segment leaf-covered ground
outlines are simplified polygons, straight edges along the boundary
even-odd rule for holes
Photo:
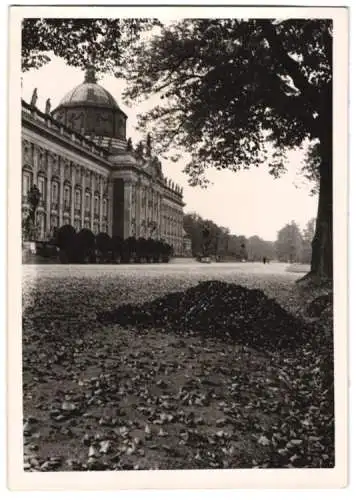
[[[284,467],[334,467],[333,420],[333,383],[331,313],[330,307],[320,312],[320,303],[312,305],[306,303],[326,291],[313,291],[294,286],[297,275],[284,272],[285,266],[214,265],[182,266],[173,264],[162,266],[24,266],[23,321],[24,470],[88,470]],[[312,331],[308,340],[290,350],[256,348],[219,336],[205,336],[191,330],[180,331],[168,325],[159,326],[103,324],[97,319],[100,312],[116,309],[125,303],[142,304],[170,293],[186,290],[205,280],[217,280],[262,290],[290,313],[300,316],[308,314],[306,331]]]

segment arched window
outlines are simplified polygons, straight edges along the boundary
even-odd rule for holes
[[[22,191],[23,197],[27,198],[28,193],[32,185],[32,173],[28,171],[24,170],[22,176]]]
[[[57,180],[52,180],[51,187],[51,202],[56,205],[58,204],[59,198],[59,184]]]
[[[99,212],[99,199],[98,195],[95,195],[94,202],[94,212],[96,216]]]
[[[105,198],[103,201],[103,217],[107,217],[107,201]]]
[[[52,231],[57,228],[59,227],[59,217],[56,215],[52,215],[51,218],[51,229]]]
[[[65,225],[70,224],[70,216],[68,215],[64,215],[63,218],[63,225]]]
[[[80,189],[76,189],[75,192],[75,208],[76,210],[80,210],[81,208],[81,193]]]
[[[80,232],[81,224],[79,219],[75,219],[74,223],[74,227],[78,233],[79,230]]]
[[[64,207],[65,209],[69,209],[71,205],[71,189],[69,185],[67,184],[65,184],[64,189]]]
[[[45,214],[40,212],[40,213],[37,214],[38,232],[37,237],[39,240],[43,240],[45,237],[45,228],[46,224]]]
[[[85,196],[85,209],[86,211],[90,211],[91,201],[91,196],[90,192],[86,191]]]
[[[41,195],[41,200],[43,203],[46,199],[46,181],[45,177],[41,174],[39,174],[38,177],[38,182],[37,186]]]

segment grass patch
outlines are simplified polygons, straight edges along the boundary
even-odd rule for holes
[[[305,274],[309,272],[310,270],[310,265],[308,264],[304,264],[294,263],[290,265],[286,268],[287,273],[288,272],[295,273],[301,273]]]

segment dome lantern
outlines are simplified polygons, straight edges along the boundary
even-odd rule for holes
[[[92,66],[88,66],[86,70],[85,75],[84,83],[91,83],[96,84],[97,82],[97,80],[95,72],[95,68]]]

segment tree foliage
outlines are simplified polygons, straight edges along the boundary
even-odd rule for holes
[[[266,19],[250,20],[226,19],[187,19],[163,28],[160,35],[142,43],[126,73],[129,85],[125,98],[135,99],[161,93],[161,103],[141,117],[141,126],[146,127],[154,122],[156,141],[166,151],[173,146],[190,151],[193,160],[186,168],[192,184],[199,184],[207,168],[212,167],[236,170],[263,163],[267,159],[263,144],[268,139],[282,156],[286,148],[299,147],[305,139],[317,139],[322,125],[321,119],[327,96],[331,88],[331,23],[326,20],[288,20],[278,23]],[[283,162],[278,162],[275,157],[270,172],[277,176],[283,169]]]
[[[37,186],[33,185],[27,193],[27,202],[29,206],[29,211],[22,221],[22,234],[24,239],[27,240],[32,241],[36,240],[39,228],[36,219],[37,208],[38,208],[41,198],[41,194]]]
[[[161,94],[161,103],[140,117],[141,128],[154,127],[155,140],[164,152],[172,148],[188,151],[192,160],[184,170],[189,176],[191,185],[207,185],[206,171],[210,168],[237,170],[269,162],[269,173],[278,177],[285,169],[285,151],[310,143],[315,145],[310,151],[310,161],[303,172],[319,183],[319,203],[312,255],[312,272],[320,276],[332,277],[333,271],[332,232],[332,158],[333,154],[332,73],[332,21],[327,19],[290,19],[279,21],[268,19],[186,19],[164,27],[160,34],[137,50],[125,74],[129,84],[125,96],[129,100]],[[268,158],[264,146],[269,141],[274,151],[272,159]]]
[[[196,257],[209,255],[221,259],[247,260],[247,240],[245,236],[239,236],[230,234],[230,229],[219,226],[212,221],[204,219],[196,213],[189,213],[184,215],[183,222],[184,229],[191,241],[192,245],[192,254]]]
[[[56,244],[61,250],[65,250],[66,249],[71,245],[72,245],[75,238],[76,234],[75,228],[69,224],[67,224],[62,226],[57,230],[56,235]]]
[[[157,20],[149,19],[95,19],[87,18],[83,19],[75,18],[25,18],[22,24],[22,70],[27,71],[34,68],[38,69],[48,63],[53,55],[63,58],[70,66],[84,69],[89,65],[94,66],[98,72],[115,74],[117,76],[121,76],[122,65],[125,64],[127,51],[136,44],[142,32],[149,30],[154,26],[159,24]]]
[[[303,244],[303,239],[300,230],[295,221],[291,221],[291,222],[283,227],[278,233],[276,244],[276,252],[279,259],[284,262],[300,262],[302,254]]]
[[[95,237],[95,241],[96,247],[99,251],[104,252],[111,250],[112,246],[112,240],[110,236],[106,233],[104,232],[99,232]]]
[[[312,217],[307,223],[305,228],[302,233],[302,246],[301,263],[311,263],[312,249],[312,244],[315,232],[316,223],[316,219]]]
[[[249,260],[256,261],[261,261],[265,258],[269,260],[273,260],[277,258],[276,257],[275,242],[267,241],[263,240],[260,236],[255,235],[247,239],[248,256]]]
[[[319,192],[320,176],[320,171],[319,173],[321,159],[320,152],[320,144],[317,142],[313,142],[315,143],[310,144],[307,150],[305,157],[304,162],[301,168],[301,172],[304,176],[309,182],[311,186],[310,192],[313,196]]]

